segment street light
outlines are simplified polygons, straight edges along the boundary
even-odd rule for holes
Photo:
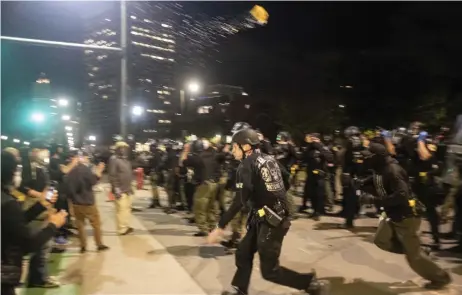
[[[3,136],[2,134],[1,138],[2,140],[6,140],[9,138],[7,136]]]
[[[23,141],[24,145],[30,145],[30,142],[24,141],[24,143]]]
[[[19,143],[21,141],[18,139],[13,139],[14,144],[15,143]]]
[[[62,107],[67,106],[68,106],[68,100],[66,99],[59,99],[58,102],[59,106],[64,106]]]
[[[142,115],[144,111],[144,109],[142,107],[138,106],[134,106],[132,109],[132,111],[133,115],[138,116]]]
[[[200,84],[196,82],[190,82],[188,85],[188,90],[192,93],[197,93],[200,89]]]
[[[92,141],[96,141],[96,136],[89,136],[89,140]]]
[[[44,117],[45,118],[43,114],[41,113],[33,113],[32,116],[32,120],[35,122],[40,122],[44,121]]]
[[[63,115],[62,118],[62,120],[66,121],[70,120],[70,116],[68,115]]]

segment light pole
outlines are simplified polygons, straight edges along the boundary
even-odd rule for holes
[[[127,87],[127,61],[126,57],[127,37],[127,12],[125,0],[120,0],[121,14],[121,48],[114,47],[94,45],[67,42],[55,41],[36,39],[7,36],[0,36],[0,40],[5,40],[26,43],[36,45],[44,45],[68,48],[79,48],[100,50],[117,51],[121,51],[121,85],[120,102],[121,108],[120,113],[121,133],[122,137],[126,135],[126,111],[127,103],[126,105]]]

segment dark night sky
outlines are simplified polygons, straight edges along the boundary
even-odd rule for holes
[[[444,18],[448,28],[441,28],[446,32],[457,30],[457,35],[448,35],[447,39],[461,39],[459,34],[460,21],[455,25],[449,21],[459,19],[461,4],[427,3],[412,7],[413,4],[366,2],[266,2],[261,4],[268,10],[270,16],[268,25],[233,36],[224,41],[217,56],[222,62],[210,66],[205,83],[224,83],[244,86],[247,91],[262,98],[276,88],[282,88],[296,76],[303,75],[305,70],[301,62],[309,52],[366,52],[399,48],[408,48],[406,41],[410,34],[415,37],[415,31],[410,30],[410,25],[401,27],[399,22],[407,19],[407,14],[414,15],[418,18],[430,18],[437,22]],[[20,123],[12,124],[12,118],[25,118],[25,107],[31,94],[31,86],[40,72],[45,72],[52,81],[54,95],[64,95],[81,99],[85,83],[81,50],[61,49],[2,42],[2,133],[14,133],[20,135],[20,130],[24,129]],[[104,3],[18,2],[2,2],[2,35],[79,42],[83,40],[83,26],[80,15],[96,13],[103,8]],[[183,2],[186,8],[201,10],[210,15],[233,15],[249,9],[255,3],[243,2]],[[427,26],[430,31],[435,29],[435,23],[420,23],[418,30],[424,36],[415,42],[426,42],[426,31],[420,28]],[[304,88],[300,83],[289,87]],[[457,48],[451,48],[456,52],[461,49],[459,43]],[[445,41],[440,41],[443,47]],[[430,45],[424,44],[425,49]]]

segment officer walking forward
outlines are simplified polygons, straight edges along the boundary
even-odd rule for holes
[[[236,252],[236,262],[237,270],[231,283],[233,291],[224,291],[221,295],[247,295],[249,287],[254,255],[258,252],[260,259],[260,267],[263,278],[269,281],[303,291],[311,295],[327,295],[329,285],[328,281],[318,281],[314,272],[305,274],[298,273],[279,265],[279,258],[283,240],[290,227],[290,220],[287,218],[289,214],[287,208],[286,189],[289,185],[287,176],[283,177],[277,161],[271,156],[260,153],[258,148],[260,140],[256,131],[249,128],[238,130],[233,136],[233,147],[232,151],[235,158],[241,162],[237,172],[237,192],[232,204],[229,209],[220,220],[216,229],[211,232],[208,237],[208,243],[217,243],[222,236],[226,226],[247,202],[249,204],[250,211],[247,225],[248,231],[240,243]]]

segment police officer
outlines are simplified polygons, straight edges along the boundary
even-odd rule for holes
[[[161,172],[160,167],[161,169],[162,157],[162,151],[158,147],[157,143],[153,142],[150,146],[151,154],[151,158],[149,159],[150,173],[150,179],[152,190],[152,196],[151,203],[149,208],[156,208],[160,207],[158,188],[159,175]]]
[[[304,160],[307,166],[307,175],[303,200],[305,206],[308,196],[311,196],[311,201],[314,212],[311,217],[318,222],[320,217],[325,214],[325,207],[326,181],[328,181],[328,163],[333,164],[333,156],[330,150],[321,143],[319,133],[306,134],[307,148],[304,155]]]
[[[250,211],[248,223],[248,231],[240,243],[236,252],[236,262],[237,270],[231,283],[233,291],[224,291],[222,295],[244,295],[248,294],[254,256],[257,251],[260,258],[260,267],[263,278],[272,282],[305,291],[309,294],[318,295],[328,287],[328,282],[317,281],[314,273],[302,274],[288,269],[279,265],[279,257],[283,240],[290,227],[290,222],[288,218],[286,191],[288,185],[287,176],[283,177],[279,165],[275,159],[265,154],[260,153],[258,148],[260,141],[256,132],[251,129],[243,129],[233,135],[233,154],[236,159],[241,161],[237,175],[237,196],[228,210],[220,220],[217,227],[208,237],[208,243],[216,243],[223,234],[225,227],[248,201],[250,205]]]
[[[291,173],[292,169],[293,165],[297,163],[297,153],[294,145],[291,140],[291,136],[287,131],[282,131],[278,133],[276,140],[277,144],[274,150],[275,156],[284,169],[288,171],[291,175],[290,182],[291,187],[288,189],[287,198],[289,205],[288,209],[290,214],[291,218],[298,218],[295,214],[296,212],[294,197],[289,191],[294,188],[296,173]]]
[[[381,218],[379,226],[375,236],[374,243],[380,248],[386,251],[398,254],[404,254],[408,263],[413,270],[422,277],[430,282],[425,287],[438,290],[451,282],[449,274],[429,259],[429,257],[421,250],[420,241],[418,234],[421,222],[419,206],[415,199],[413,199],[407,175],[403,168],[393,159],[389,155],[384,145],[376,143],[370,143],[368,151],[364,151],[367,166],[373,169],[374,173],[371,179],[377,192],[382,201],[385,213]]]
[[[354,179],[360,177],[363,172],[363,165],[364,159],[361,153],[364,149],[360,136],[361,134],[359,129],[355,126],[351,126],[346,129],[344,133],[347,140],[345,151],[342,171],[343,195],[344,195],[343,202],[343,214],[345,218],[345,222],[344,227],[348,228],[352,228],[354,219],[359,210],[359,197],[361,194],[360,190],[355,187],[354,183]]]
[[[194,171],[194,176],[198,184],[194,196],[194,218],[199,230],[194,236],[207,236],[208,232],[214,228],[214,224],[216,224],[216,218],[218,214],[218,204],[216,199],[218,188],[218,183],[220,176],[220,168],[218,161],[221,154],[217,154],[215,150],[211,147],[206,145],[206,140],[196,140],[191,145],[187,144],[184,147],[183,153],[180,158],[180,167],[191,167]],[[190,146],[192,147],[193,154],[189,156]]]

